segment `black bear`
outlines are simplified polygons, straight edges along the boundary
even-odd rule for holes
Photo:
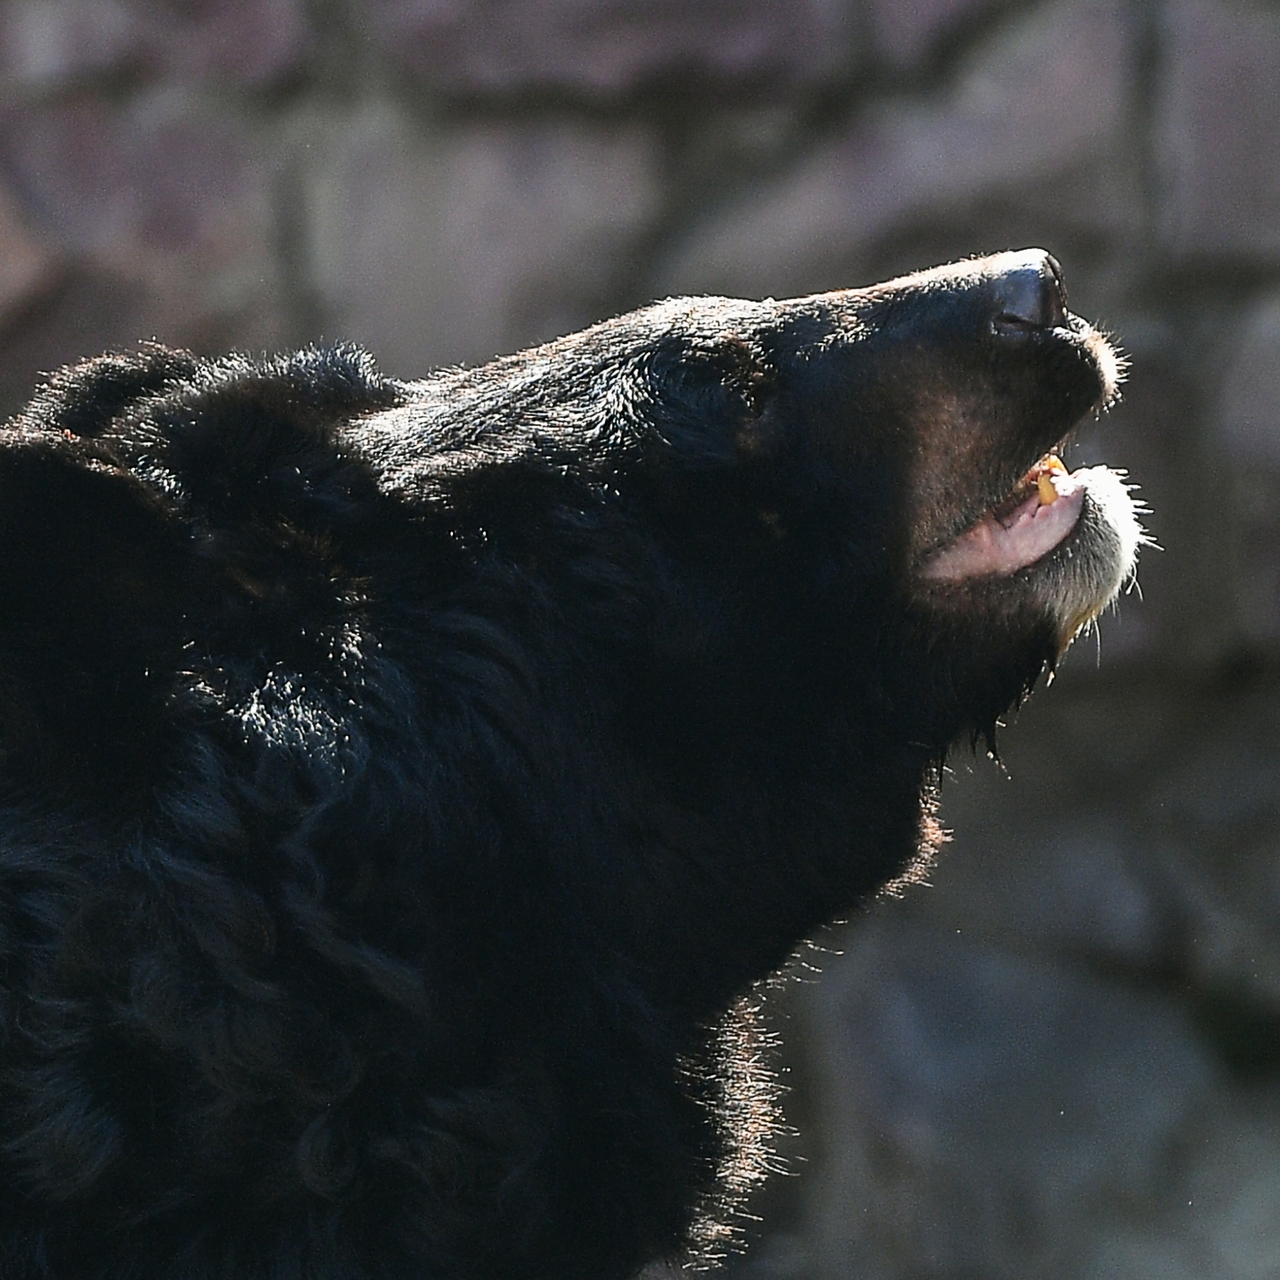
[[[1068,473],[1053,455],[1075,423],[1115,397],[1118,359],[1103,337],[1067,311],[1056,262],[1029,251],[961,263],[870,288],[785,301],[672,299],[488,366],[390,382],[358,349],[311,350],[288,358],[206,360],[155,346],[55,373],[0,439],[0,1277],[18,1280],[623,1280],[651,1259],[716,1249],[740,1193],[766,1162],[770,1099],[746,994],[813,931],[929,857],[931,788],[950,742],[992,730],[1131,573],[1141,534],[1125,484],[1103,467]]]

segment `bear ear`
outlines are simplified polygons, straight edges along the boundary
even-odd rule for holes
[[[672,446],[684,461],[717,466],[738,461],[742,455],[767,452],[776,434],[767,412],[778,378],[762,347],[753,339],[727,329],[709,338],[670,333],[655,343],[644,364],[645,397],[654,412],[654,426],[663,440]]]
[[[136,353],[103,355],[59,370],[50,376],[16,420],[15,425],[26,428],[61,431],[81,438],[101,435],[133,402],[162,392],[197,372],[198,360],[188,352],[168,349],[158,344],[147,344]]]

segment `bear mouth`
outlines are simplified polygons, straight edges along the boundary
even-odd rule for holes
[[[1048,453],[1035,463],[1002,502],[985,512],[962,533],[927,556],[919,571],[921,579],[939,583],[954,583],[981,576],[1008,576],[1036,563],[1056,549],[1074,533],[1083,514],[1088,483],[1088,469],[1069,473],[1056,453]]]

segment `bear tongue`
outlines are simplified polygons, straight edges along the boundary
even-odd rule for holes
[[[1068,474],[1063,470],[1044,468],[1034,475],[1035,487],[1028,497],[1010,510],[986,514],[960,536],[927,558],[920,575],[929,581],[956,582],[982,575],[1008,575],[1037,561],[1049,553],[1071,533],[1080,518],[1086,486],[1079,473]]]

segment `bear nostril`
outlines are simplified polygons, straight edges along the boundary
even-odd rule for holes
[[[1064,325],[1067,317],[1065,295],[1057,265],[1051,256],[1041,251],[1026,258],[995,281],[994,294],[995,309],[994,326],[998,332],[1024,332],[1029,329],[1050,328]]]

